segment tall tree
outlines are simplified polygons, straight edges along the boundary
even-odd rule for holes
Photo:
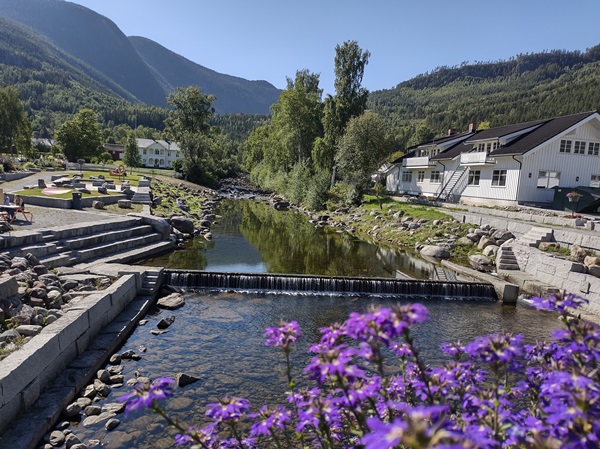
[[[186,88],[179,88],[177,92],[170,94],[167,101],[173,108],[165,122],[166,126],[165,132],[168,137],[177,142],[183,153],[183,173],[187,180],[205,184],[212,184],[216,183],[215,174],[218,170],[218,161],[214,159],[215,153],[220,154],[223,150],[217,146],[223,143],[223,139],[217,139],[217,133],[211,125],[211,119],[214,113],[213,103],[216,96],[203,94],[198,87],[193,86]]]
[[[12,87],[0,89],[0,151],[13,153],[15,151],[18,153],[30,155],[32,146],[31,142],[32,132],[32,126],[27,115],[24,110],[23,104],[18,96],[18,92]]]
[[[371,175],[381,163],[390,151],[391,146],[387,124],[379,115],[367,109],[361,116],[351,118],[348,123],[344,134],[340,139],[335,159],[341,178],[355,187],[358,192],[362,193],[369,185]]]
[[[103,150],[102,141],[102,134],[98,126],[98,122],[97,117],[94,111],[90,109],[82,109],[70,120],[66,121],[57,129],[55,137],[62,151],[69,161],[75,161],[79,159],[85,159],[89,160],[94,157],[98,157]]]
[[[274,163],[274,168],[289,172],[293,165],[301,161],[310,161],[311,153],[315,139],[322,136],[323,131],[322,124],[322,105],[321,100],[322,90],[318,88],[319,80],[319,74],[312,74],[307,70],[301,70],[296,73],[295,79],[287,78],[287,89],[281,93],[277,103],[272,106],[273,116],[271,125],[273,132],[279,141],[279,154],[267,154],[269,160]]]
[[[142,159],[140,155],[136,137],[132,131],[128,135],[126,144],[124,150],[123,163],[131,169],[142,166]]]
[[[347,41],[342,45],[336,45],[335,68],[335,96],[328,95],[324,103],[324,137],[316,142],[313,159],[322,169],[332,170],[338,142],[341,137],[348,122],[352,117],[356,117],[364,112],[369,93],[367,89],[363,88],[361,85],[365,67],[368,63],[370,52],[362,50],[356,41]]]

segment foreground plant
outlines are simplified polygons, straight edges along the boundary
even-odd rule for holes
[[[266,345],[283,349],[285,357],[289,407],[263,405],[257,413],[250,413],[250,404],[243,398],[228,397],[207,406],[207,424],[200,428],[186,428],[170,419],[157,401],[171,395],[171,382],[164,377],[123,397],[128,410],[148,406],[181,431],[175,443],[196,448],[356,448],[377,449],[400,448],[600,448],[600,327],[572,317],[570,313],[587,302],[584,298],[568,294],[546,299],[533,298],[537,309],[559,312],[565,328],[554,332],[551,342],[526,345],[521,335],[497,334],[479,337],[465,345],[455,343],[443,345],[442,350],[450,360],[441,367],[429,367],[420,357],[411,333],[412,326],[427,320],[427,309],[419,304],[376,309],[363,314],[353,313],[346,322],[321,329],[321,340],[310,348],[313,358],[303,371],[316,384],[316,388],[296,390],[289,355],[301,333],[295,321],[265,331]]]

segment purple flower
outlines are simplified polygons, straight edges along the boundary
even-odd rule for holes
[[[493,334],[493,335],[478,337],[471,343],[465,347],[465,351],[474,359],[479,359],[485,363],[499,365],[509,365],[511,370],[514,370],[520,366],[519,359],[523,353],[523,335],[517,335],[513,336],[509,334]]]
[[[267,435],[277,430],[284,430],[286,423],[290,421],[290,415],[286,409],[282,406],[275,408],[270,408],[265,405],[261,409],[258,414],[248,415],[252,418],[257,418],[261,419],[253,424],[250,432],[252,436]]]
[[[284,349],[288,349],[290,345],[294,344],[297,340],[301,332],[301,329],[296,321],[292,321],[288,322],[283,322],[277,327],[271,327],[266,329],[264,335],[266,339],[266,346],[280,347]]]
[[[217,403],[213,403],[207,404],[206,416],[218,422],[236,422],[240,420],[250,408],[249,402],[245,398],[228,397],[223,398]]]
[[[305,368],[304,372],[309,374],[310,378],[316,380],[320,385],[328,381],[341,382],[345,381],[352,382],[357,379],[363,378],[366,376],[363,369],[351,363],[352,357],[355,351],[353,348],[349,348],[345,345],[341,345],[334,348],[322,350],[317,356],[313,357],[311,363]]]
[[[405,422],[398,418],[389,424],[383,422],[376,418],[372,418],[368,420],[368,425],[371,431],[362,438],[362,442],[365,448],[366,449],[388,449],[393,448],[399,445],[408,426]]]
[[[143,408],[147,408],[154,405],[154,401],[166,398],[172,396],[172,385],[175,383],[173,379],[167,377],[163,377],[155,380],[152,384],[144,383],[140,383],[135,386],[135,391],[119,397],[118,400],[126,403],[126,413]]]
[[[548,298],[534,297],[532,301],[537,310],[556,311],[562,314],[566,313],[570,309],[577,309],[584,305],[590,303],[587,299],[571,293],[566,293],[562,296],[552,296]]]

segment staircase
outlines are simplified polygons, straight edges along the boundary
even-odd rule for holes
[[[126,216],[96,223],[83,223],[79,225],[27,233],[8,237],[2,240],[2,248],[14,256],[23,256],[30,254],[34,256],[49,269],[65,266],[71,266],[86,262],[121,263],[128,263],[146,258],[172,249],[174,245],[171,240],[164,240],[163,233],[159,232],[151,225],[145,223],[143,217]]]
[[[496,256],[496,266],[497,270],[520,270],[518,263],[517,258],[514,253],[512,247],[509,245],[501,245]]]
[[[458,167],[457,170],[453,171],[452,174],[446,183],[437,197],[438,200],[444,200],[454,202],[457,198],[457,193],[460,194],[457,188],[460,184],[461,180],[466,180],[465,176],[468,171],[467,167]]]
[[[524,245],[537,248],[541,242],[550,242],[554,240],[553,234],[553,230],[548,228],[540,227],[532,227],[529,231],[518,239],[518,242]]]
[[[444,282],[457,282],[458,278],[455,272],[450,270],[445,269],[434,265],[433,268],[433,280],[436,280]]]
[[[150,187],[138,187],[137,191],[135,193],[131,199],[131,203],[152,205],[152,199],[150,193]]]

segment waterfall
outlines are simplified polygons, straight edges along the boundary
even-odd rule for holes
[[[255,274],[241,273],[225,273],[166,269],[166,284],[182,288],[199,289],[234,290],[250,291],[254,290],[343,294],[409,295],[416,296],[473,299],[496,299],[496,294],[492,285],[484,283],[437,281],[429,281],[383,278],[367,278],[329,277],[305,275],[288,275],[259,273]]]

